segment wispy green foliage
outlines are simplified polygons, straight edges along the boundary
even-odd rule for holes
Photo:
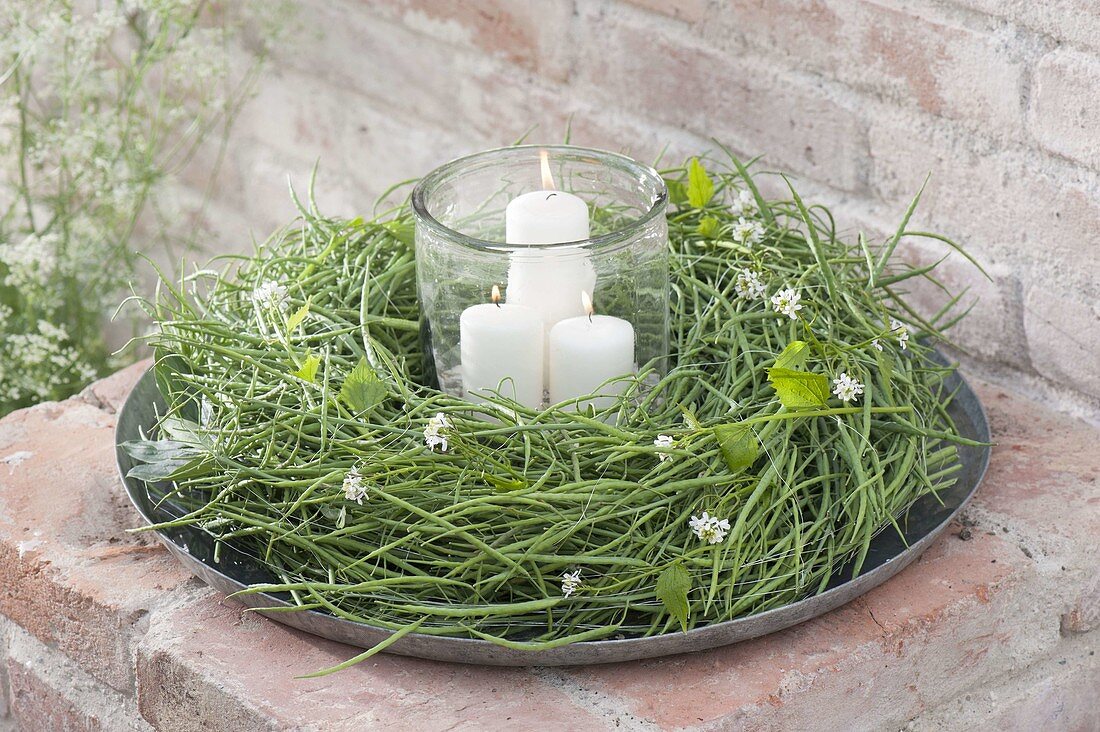
[[[128,357],[111,358],[111,345],[104,335],[108,319],[139,272],[135,249],[170,259],[190,245],[202,208],[184,209],[168,184],[205,144],[215,152],[250,89],[267,51],[256,45],[257,57],[242,65],[230,45],[242,22],[276,18],[281,3],[261,4],[253,0],[213,10],[211,3],[180,0],[140,3],[117,0],[77,3],[67,0],[9,0],[0,11],[0,243],[0,414],[42,400],[66,397]],[[123,313],[135,330],[141,325],[129,309]]]

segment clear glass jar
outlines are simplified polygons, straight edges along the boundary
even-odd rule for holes
[[[608,385],[607,378],[645,372],[647,381],[665,374],[669,349],[669,264],[665,182],[655,170],[619,154],[570,146],[517,146],[478,153],[449,162],[424,177],[413,191],[418,292],[421,310],[421,335],[429,384],[453,395],[475,399],[492,391],[535,409],[586,394],[619,394],[625,386]],[[542,322],[542,344],[531,333],[531,316]],[[543,390],[533,397],[540,366]],[[594,401],[597,409],[607,406],[610,398]],[[502,297],[493,305],[494,285]],[[604,386],[583,382],[598,378]],[[589,326],[575,320],[589,316]]]

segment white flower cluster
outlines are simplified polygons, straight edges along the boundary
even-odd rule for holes
[[[797,319],[797,312],[802,309],[802,305],[800,304],[801,294],[793,288],[785,288],[772,296],[771,301],[774,311],[788,316],[792,319]]]
[[[857,380],[850,376],[845,372],[840,372],[837,378],[833,380],[834,386],[833,392],[842,402],[849,402],[864,393],[864,385]]]
[[[745,246],[750,248],[763,240],[765,231],[763,226],[760,222],[748,220],[741,216],[738,221],[732,228],[732,238],[737,242]]]
[[[17,406],[61,396],[66,390],[83,384],[96,376],[94,369],[84,361],[70,343],[67,331],[44,320],[37,321],[33,329],[24,329],[12,321],[13,311],[8,307],[0,305],[0,404],[7,403]]]
[[[357,469],[353,468],[345,476],[342,484],[346,500],[353,501],[361,505],[367,494],[368,489],[364,477]]]
[[[582,582],[580,576],[580,569],[570,573],[564,573],[562,579],[562,596],[568,598],[581,586]]]
[[[734,284],[734,289],[739,299],[752,300],[763,299],[766,295],[766,291],[765,286],[759,274],[755,271],[745,268],[739,270],[736,276]]]
[[[0,263],[8,270],[0,282],[16,289],[22,290],[31,287],[41,288],[46,285],[56,266],[56,251],[60,239],[55,233],[42,236],[32,234],[23,238],[19,243],[11,242],[0,242]]]
[[[448,438],[446,432],[452,429],[452,425],[450,421],[444,413],[437,413],[429,422],[424,431],[424,437],[425,443],[429,450],[433,451],[437,449],[441,452],[447,452],[449,445]]]
[[[723,542],[731,528],[728,519],[718,519],[704,511],[701,517],[692,516],[689,522],[690,527],[698,538],[709,544],[717,544]]]
[[[221,80],[235,53],[225,37],[256,21],[272,20],[276,32],[283,12],[256,6],[238,13],[208,13],[199,0],[115,0],[73,3],[63,0],[4,0],[0,18],[0,54],[6,69],[0,89],[0,170],[21,173],[0,176],[0,200],[13,205],[0,224],[0,288],[15,290],[0,321],[0,412],[41,399],[65,397],[108,364],[98,324],[112,313],[135,275],[133,221],[142,220],[141,240],[150,244],[192,239],[190,208],[170,217],[164,208],[179,197],[169,194],[174,162],[187,159],[210,131],[217,133],[243,100],[232,96],[236,84],[203,82]],[[65,327],[57,333],[49,323]]]
[[[654,440],[652,444],[660,450],[657,454],[658,458],[662,463],[673,458],[673,455],[665,451],[673,446],[674,440],[672,436],[664,434],[659,434]]]

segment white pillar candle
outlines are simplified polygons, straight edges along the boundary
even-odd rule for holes
[[[486,400],[477,393],[496,392],[532,409],[541,409],[544,387],[544,325],[540,314],[534,310],[513,304],[500,304],[499,288],[493,286],[493,303],[479,304],[466,308],[460,315],[460,348],[464,391],[468,399],[478,403]]]
[[[587,252],[580,248],[564,248],[548,250],[532,248],[513,252],[509,269],[507,295],[508,302],[537,310],[543,318],[547,331],[560,320],[584,314],[580,307],[580,292],[594,292],[596,280],[595,269]],[[544,190],[523,194],[512,200],[506,208],[506,242],[515,245],[557,244],[586,240],[589,236],[589,214],[587,204],[579,197],[567,192],[554,190],[546,150],[540,154]]]
[[[577,405],[582,409],[589,403],[599,410],[612,405],[615,398],[624,391],[629,382],[625,380],[609,384],[603,384],[610,379],[627,376],[634,373],[635,335],[632,325],[621,318],[592,314],[591,301],[585,291],[583,298],[586,315],[565,319],[554,325],[549,334],[549,392],[551,405],[596,392],[601,395]]]

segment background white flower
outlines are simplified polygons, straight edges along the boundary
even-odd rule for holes
[[[864,387],[860,382],[850,376],[845,372],[840,372],[837,378],[833,380],[834,386],[833,393],[842,401],[847,402],[851,401],[863,393]]]
[[[770,299],[774,310],[779,313],[787,315],[792,319],[796,319],[798,311],[802,309],[800,302],[801,294],[792,288],[787,288],[778,292]]]
[[[689,526],[700,539],[710,544],[717,544],[722,542],[728,533],[730,526],[728,519],[719,519],[710,515],[705,510],[700,517],[692,516],[689,522]]]
[[[216,5],[189,0],[4,0],[0,14],[0,183],[0,300],[5,314],[0,319],[0,414],[46,399],[66,398],[98,374],[115,370],[134,354],[112,355],[125,329],[103,331],[132,284],[145,295],[135,252],[137,242],[157,260],[174,260],[203,234],[205,200],[185,200],[175,179],[186,165],[198,188],[208,188],[199,169],[190,163],[208,136],[215,144],[250,95],[250,79],[280,32],[280,3],[241,2]],[[254,47],[255,61],[246,60],[229,37],[253,23],[267,31]],[[118,320],[131,319],[137,333],[143,316],[129,306]],[[39,320],[54,324],[60,331],[40,327]]]

